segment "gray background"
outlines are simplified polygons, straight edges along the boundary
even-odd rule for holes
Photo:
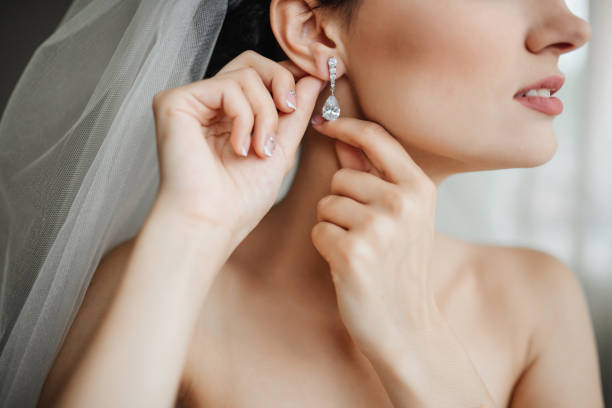
[[[18,79],[36,48],[41,43],[52,33],[72,1],[68,0],[23,0],[18,2],[14,0],[0,0],[0,53],[3,57],[0,66],[0,112],[4,112],[7,101]]]

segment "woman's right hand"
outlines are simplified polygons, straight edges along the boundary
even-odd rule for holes
[[[294,164],[296,151],[306,129],[323,82],[319,79],[308,75],[288,60],[277,63],[253,51],[246,51],[228,63],[213,77],[163,91],[155,95],[153,102],[160,173],[160,186],[156,202],[163,202],[163,207],[192,220],[217,227],[230,234],[236,245],[255,227],[272,206],[279,193],[283,179]],[[271,133],[276,135],[274,144],[270,145],[270,158],[263,149]],[[287,103],[291,90],[295,91],[295,112]],[[241,155],[243,145],[248,153],[246,158]]]

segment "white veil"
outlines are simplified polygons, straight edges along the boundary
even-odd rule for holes
[[[152,98],[159,91],[203,78],[227,11],[227,0],[74,0],[57,29],[34,53],[11,96],[0,124],[0,407],[34,407],[47,374],[82,301],[92,275],[105,252],[137,233],[155,198],[159,181]]]

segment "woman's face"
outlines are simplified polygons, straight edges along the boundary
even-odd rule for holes
[[[354,15],[350,33],[344,42],[346,78],[366,118],[380,123],[404,145],[410,153],[417,152],[421,160],[432,160],[441,166],[441,157],[449,158],[449,165],[464,171],[517,167],[534,167],[552,159],[558,145],[553,130],[553,116],[526,107],[514,98],[519,90],[544,78],[560,73],[558,66],[559,55],[583,45],[592,36],[589,24],[571,13],[562,0],[365,0]]]

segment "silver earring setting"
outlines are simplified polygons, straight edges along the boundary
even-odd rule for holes
[[[327,99],[322,109],[322,115],[326,120],[331,121],[336,120],[340,115],[340,108],[337,99],[334,94],[335,87],[336,73],[336,69],[337,61],[335,57],[329,57],[328,62],[330,75],[331,87],[331,95]]]

